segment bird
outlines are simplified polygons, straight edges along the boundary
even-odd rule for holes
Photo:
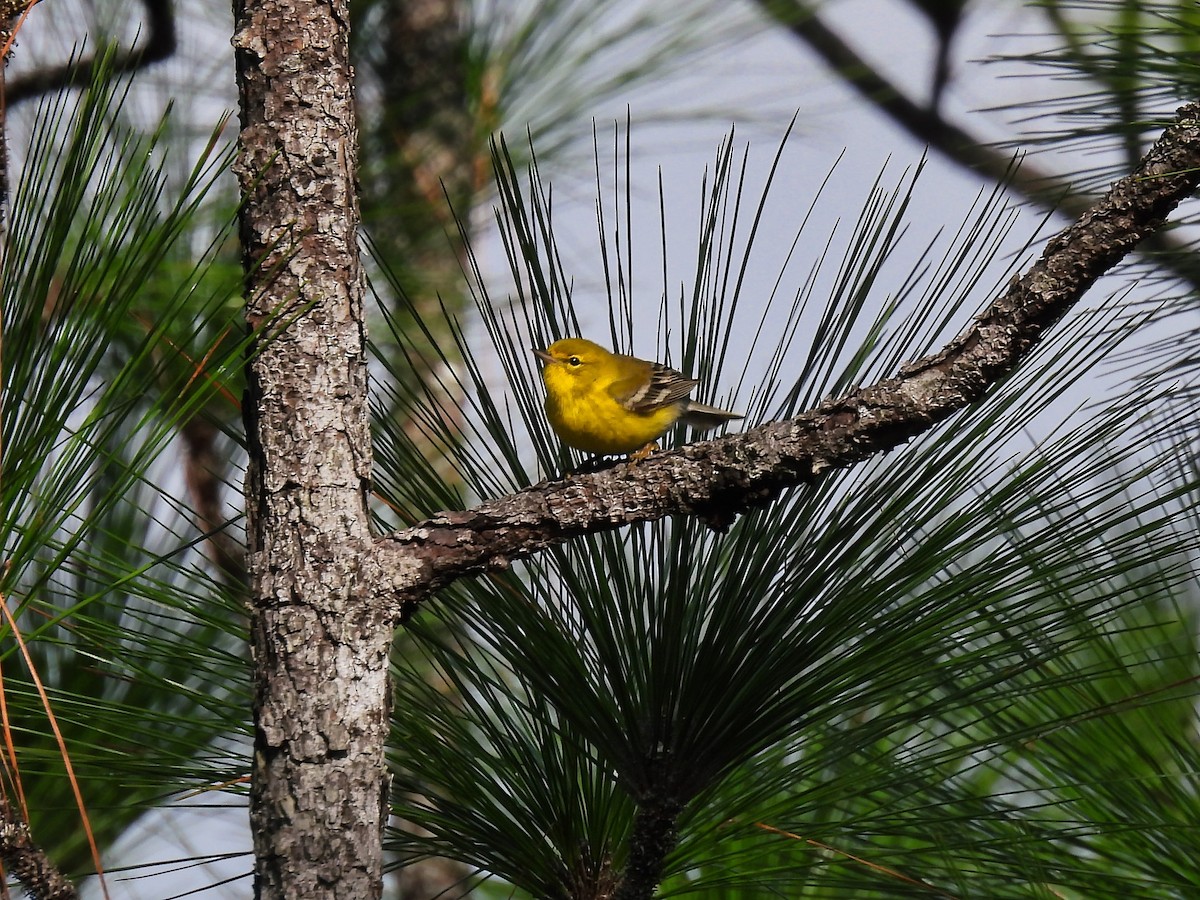
[[[542,375],[546,390],[545,411],[551,427],[567,446],[589,453],[601,455],[630,455],[636,462],[658,449],[656,440],[680,420],[701,431],[713,429],[728,421],[742,419],[743,415],[692,401],[688,396],[700,382],[664,365],[613,352],[592,341],[576,337],[554,341],[546,350],[533,349],[533,353],[543,362]]]

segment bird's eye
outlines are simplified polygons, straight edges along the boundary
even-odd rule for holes
[[[581,360],[576,356],[572,356],[567,359],[568,364],[573,367],[577,367],[581,365]]]

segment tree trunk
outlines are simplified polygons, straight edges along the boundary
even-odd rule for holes
[[[354,192],[357,144],[348,43],[347,0],[235,0],[237,67],[242,127],[237,168],[244,200],[240,219],[249,324],[257,336],[249,367],[245,410],[248,442],[247,503],[255,690],[255,747],[250,809],[256,856],[256,897],[301,900],[321,897],[363,900],[381,895],[382,832],[387,806],[384,744],[388,728],[387,659],[394,621],[370,603],[374,578],[367,504],[371,468],[363,307],[364,282],[357,250],[358,205]]]

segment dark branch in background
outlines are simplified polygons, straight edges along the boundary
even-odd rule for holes
[[[245,594],[248,576],[245,565],[245,549],[229,531],[229,520],[222,507],[222,498],[229,461],[227,455],[218,453],[217,442],[220,432],[217,423],[201,412],[193,415],[183,423],[180,433],[184,446],[184,477],[195,511],[197,528],[205,534],[210,559],[218,569],[226,585],[240,594]]]
[[[967,0],[912,0],[912,4],[928,18],[936,33],[938,42],[928,107],[937,115],[941,98],[950,78],[950,50],[954,36],[962,21]]]
[[[141,45],[125,53],[114,55],[108,68],[114,76],[140,69],[167,58],[174,53],[177,45],[173,0],[141,0],[146,12],[144,39]],[[87,59],[42,69],[7,83],[5,97],[8,107],[67,87],[88,85],[93,77],[97,55]]]
[[[905,131],[951,160],[992,180],[1006,183],[1043,209],[1076,218],[1084,214],[1096,198],[1076,191],[1069,181],[1056,174],[1040,169],[1025,159],[1014,172],[1011,154],[998,150],[942,118],[935,107],[919,105],[911,100],[892,82],[884,77],[825,24],[808,5],[799,0],[756,0],[764,12],[803,42],[867,101]],[[1154,262],[1200,290],[1200,257],[1192,249],[1167,235],[1157,234],[1144,242],[1142,250],[1155,254]]]
[[[74,900],[78,895],[73,885],[50,861],[45,852],[33,842],[27,825],[15,816],[6,800],[0,798],[0,857],[6,870],[19,880],[29,895],[37,900]]]
[[[1040,259],[940,352],[907,365],[897,376],[830,400],[792,420],[764,424],[745,433],[683,447],[641,463],[536,486],[466,511],[444,513],[377,542],[382,552],[392,554],[391,589],[402,615],[410,614],[426,595],[465,574],[498,568],[571,537],[677,514],[696,514],[720,529],[742,512],[768,504],[787,488],[810,483],[824,471],[850,465],[897,446],[983,397],[991,385],[1011,372],[1048,329],[1107,271],[1164,222],[1165,217],[1200,185],[1200,103],[1184,106],[1133,174],[1117,182],[1097,204],[1049,242]]]

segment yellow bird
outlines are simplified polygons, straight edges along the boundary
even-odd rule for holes
[[[545,363],[541,373],[547,392],[545,408],[551,427],[568,446],[598,455],[632,454],[640,460],[657,448],[655,440],[681,419],[698,430],[709,430],[729,420],[742,419],[742,415],[693,402],[687,397],[699,382],[663,365],[612,352],[586,339],[572,338],[555,341],[545,350],[532,350]]]

